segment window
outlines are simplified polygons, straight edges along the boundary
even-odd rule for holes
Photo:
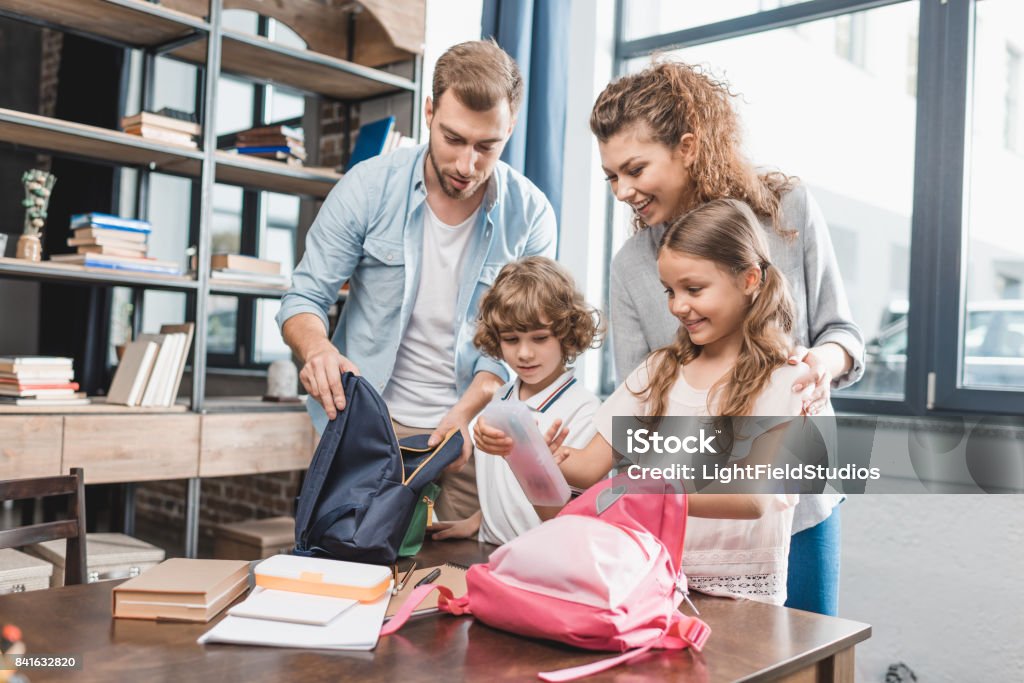
[[[1020,53],[1015,46],[1024,46],[1024,6],[1012,0],[988,0],[975,4],[973,31],[974,57],[970,79],[969,138],[964,164],[966,259],[967,267],[964,291],[960,294],[963,333],[958,358],[960,370],[957,387],[980,387],[1000,391],[1024,389],[1024,336],[1021,328],[1024,317],[1024,299],[1017,284],[1024,276],[1024,241],[1021,237],[1024,221],[1020,217],[1017,196],[1024,185],[1024,167],[1019,130],[1023,113],[1018,106],[1021,75]]]
[[[708,3],[620,0],[620,32],[616,51],[619,73],[641,69],[656,51],[701,64],[732,85],[744,127],[745,150],[752,161],[798,176],[810,189],[825,213],[854,315],[867,341],[867,373],[860,383],[833,396],[839,410],[922,414],[947,410],[1024,413],[1024,226],[1014,199],[1024,185],[1024,4],[1013,0],[896,1],[887,3],[825,0]],[[625,237],[619,210],[611,223],[613,252]]]
[[[745,151],[755,164],[776,167],[804,182],[823,211],[829,224],[844,226],[831,233],[854,316],[869,341],[881,333],[881,322],[896,301],[906,301],[909,275],[909,249],[913,196],[916,99],[906,93],[904,71],[907,67],[903,46],[917,30],[917,3],[905,3],[801,24],[799,33],[786,27],[711,42],[670,52],[673,57],[704,66],[710,73],[727,81],[739,96],[732,101],[743,123]],[[902,364],[885,383],[887,396],[902,398]],[[646,55],[628,62],[628,71],[639,71],[651,61]],[[856,41],[860,46],[840,53],[837,35]],[[843,393],[864,393],[874,381],[852,386]],[[879,271],[879,259],[889,260],[889,268]],[[809,83],[827,85],[827,96]],[[867,33],[867,25],[885,28]],[[873,255],[858,259],[860,253]]]
[[[212,252],[243,253],[281,262],[284,274],[290,274],[294,261],[294,242],[298,225],[300,200],[296,197],[245,189],[235,186],[216,184],[214,190]],[[291,355],[273,319],[281,305],[278,300],[216,295],[209,300],[209,349],[211,366],[231,368],[260,366]],[[256,126],[283,123],[299,125],[305,110],[305,98],[290,90],[270,85],[256,84],[222,75],[217,105],[216,122],[218,136],[223,136]],[[239,10],[225,13],[234,29],[263,35],[276,42],[293,47],[305,47],[304,42],[287,27],[271,19],[258,19],[254,13]]]
[[[734,18],[795,4],[800,4],[800,0],[718,0],[711,2],[704,0],[625,0],[623,4],[623,36],[629,40],[698,27]]]
[[[1008,45],[1006,49],[1006,79],[1004,125],[1004,144],[1007,150],[1024,153],[1024,142],[1021,138],[1021,118],[1024,114],[1020,107],[1021,91],[1021,82],[1024,77],[1024,70],[1021,66],[1021,52],[1014,47]]]

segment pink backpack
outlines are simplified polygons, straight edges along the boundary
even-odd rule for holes
[[[545,681],[568,681],[612,668],[653,648],[702,650],[711,630],[702,620],[681,614],[677,608],[686,595],[686,580],[681,567],[687,511],[686,496],[661,481],[638,482],[619,477],[598,483],[564,508],[557,516],[497,549],[486,564],[472,565],[467,574],[467,594],[457,599],[445,586],[427,585],[417,588],[381,632],[385,636],[397,631],[420,602],[434,589],[440,591],[439,608],[454,615],[471,614],[488,625],[522,635],[558,641],[591,650],[617,651],[625,654],[582,666],[538,674]]]

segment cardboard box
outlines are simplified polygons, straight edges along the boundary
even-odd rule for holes
[[[291,552],[295,544],[295,523],[292,517],[273,517],[263,519],[220,525],[215,531],[215,541],[214,558],[221,559],[257,560],[268,558],[278,554]]]
[[[86,535],[87,582],[128,578],[138,575],[163,561],[165,556],[164,550],[135,538],[120,533],[91,533]],[[63,586],[66,546],[65,540],[56,540],[25,547],[26,551],[53,564],[52,586]]]
[[[49,588],[54,567],[51,563],[12,549],[1,549],[0,554],[0,593],[21,592]]]

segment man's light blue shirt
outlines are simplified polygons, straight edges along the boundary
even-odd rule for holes
[[[390,379],[399,347],[415,304],[423,253],[423,230],[426,193],[424,173],[427,145],[400,150],[356,164],[330,192],[306,237],[305,254],[293,273],[291,289],[284,295],[277,318],[279,326],[298,313],[314,313],[328,328],[327,311],[336,301],[340,285],[348,280],[351,289],[331,341],[382,394]],[[543,193],[524,177],[499,160],[488,183],[476,228],[467,248],[463,272],[451,274],[460,280],[454,318],[456,390],[462,395],[477,372],[487,371],[507,380],[508,373],[502,364],[483,355],[472,345],[480,299],[505,264],[532,254],[555,258],[558,231],[553,210]],[[319,433],[328,421],[321,405],[310,398],[307,408]]]

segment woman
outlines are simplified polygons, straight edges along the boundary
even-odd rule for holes
[[[804,404],[805,414],[816,415],[828,406],[831,387],[840,388],[858,380],[863,373],[863,336],[853,322],[823,215],[804,185],[779,172],[758,173],[741,153],[739,121],[731,104],[728,85],[710,77],[697,67],[663,60],[642,71],[609,84],[594,104],[590,125],[599,142],[602,164],[613,194],[633,208],[636,232],[615,256],[611,270],[611,327],[617,379],[621,382],[652,350],[671,344],[679,323],[668,310],[656,265],[658,246],[668,223],[700,205],[722,197],[744,200],[755,212],[768,239],[773,265],[787,276],[796,303],[797,319],[792,331],[800,347],[789,363],[804,362],[811,368],[794,383],[793,390],[800,393],[810,383],[815,388]],[[839,495],[803,496],[795,511],[787,584],[788,606],[834,615],[837,610],[839,563]]]

